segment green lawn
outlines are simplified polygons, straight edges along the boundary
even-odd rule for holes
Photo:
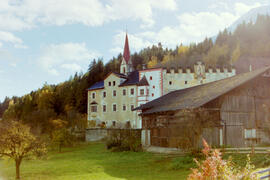
[[[62,153],[54,152],[50,152],[48,155],[47,160],[23,160],[21,167],[21,176],[23,180],[34,180],[38,179],[45,180],[85,180],[89,179],[100,180],[129,179],[128,180],[147,179],[151,180],[166,179],[166,180],[173,179],[185,179],[190,172],[190,168],[195,166],[191,156],[172,157],[170,156],[153,154],[145,152],[111,152],[106,149],[104,143],[92,143],[72,148],[65,148]],[[15,166],[13,161],[6,161],[0,160],[0,175],[6,179],[15,179]],[[251,155],[251,160],[258,168],[265,167],[270,165],[270,160],[267,155],[257,154],[252,156]],[[245,164],[246,154],[234,154],[232,157],[235,163],[240,166],[244,166]],[[226,159],[230,155],[225,155]]]
[[[93,179],[97,180],[129,179],[156,179],[185,179],[185,178],[189,172],[189,168],[184,168],[181,170],[175,170],[172,165],[172,158],[165,156],[154,155],[146,152],[111,152],[106,149],[104,143],[94,143],[74,148],[66,148],[63,153],[49,152],[47,160],[23,160],[21,167],[21,179],[35,179],[49,180],[53,179],[70,180],[76,180]],[[0,161],[0,175],[7,179],[14,179],[15,175],[15,166],[13,161],[8,162],[6,161]]]

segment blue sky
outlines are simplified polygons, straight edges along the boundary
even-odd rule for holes
[[[55,84],[66,80],[76,72],[86,72],[88,66],[93,58],[103,57],[105,63],[114,56],[116,56],[123,51],[125,30],[128,29],[130,49],[132,53],[148,46],[161,42],[164,47],[173,48],[181,43],[188,44],[191,42],[199,42],[206,37],[210,37],[215,35],[221,30],[230,25],[241,16],[253,8],[269,4],[269,0],[206,0],[202,1],[196,0],[138,0],[134,1],[130,0],[42,0],[0,0],[0,102],[7,96],[11,96],[15,95],[20,96],[42,87],[43,83]]]

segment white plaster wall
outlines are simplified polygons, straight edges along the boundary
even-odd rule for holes
[[[143,70],[139,72],[140,76],[140,80],[143,76],[146,76],[146,78],[149,84],[149,93],[148,100],[151,101],[163,95],[162,89],[163,83],[162,73],[162,69],[149,69],[147,70]],[[152,80],[150,80],[150,78],[152,75]],[[153,94],[154,96],[151,95]]]

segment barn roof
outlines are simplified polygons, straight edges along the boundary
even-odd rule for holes
[[[246,73],[240,74],[232,77],[217,81],[189,88],[174,91],[154,100],[149,102],[134,109],[135,110],[143,110],[143,114],[148,114],[160,112],[172,111],[184,109],[192,109],[197,108],[236,88],[237,87],[251,80],[267,71],[270,67],[267,67]]]

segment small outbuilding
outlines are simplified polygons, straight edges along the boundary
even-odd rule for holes
[[[152,145],[150,146],[171,147],[182,148],[197,147],[201,146],[201,139],[204,138],[213,146],[245,147],[260,144],[270,144],[270,118],[269,114],[270,106],[270,67],[265,67],[250,72],[244,73],[225,79],[210,83],[172,92],[138,107],[135,109],[141,111],[142,121],[142,141],[145,146]]]

